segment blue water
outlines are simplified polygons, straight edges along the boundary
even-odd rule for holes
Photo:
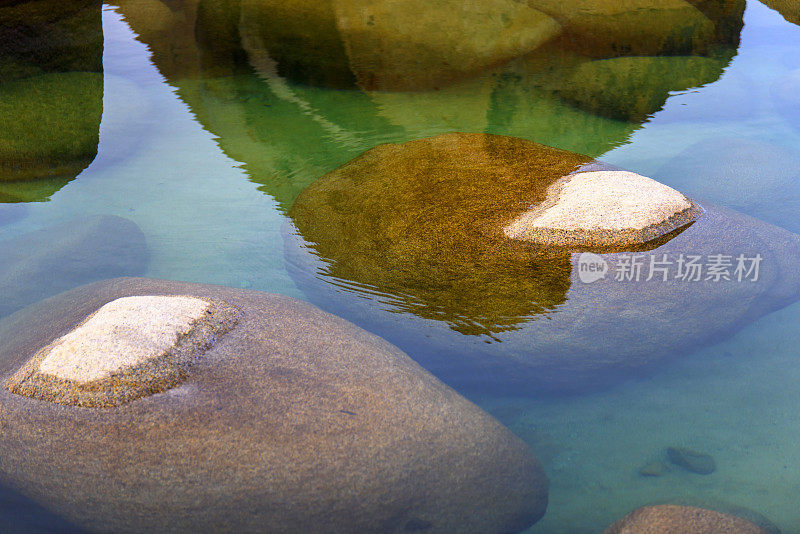
[[[134,221],[146,236],[151,258],[145,276],[250,288],[314,300],[295,285],[284,259],[285,212],[302,187],[376,144],[456,131],[479,131],[516,136],[592,155],[598,159],[657,179],[703,201],[729,207],[797,233],[800,228],[800,28],[758,2],[749,1],[737,53],[717,79],[701,86],[671,93],[663,108],[641,123],[599,118],[561,103],[519,101],[514,79],[490,74],[438,92],[369,94],[358,91],[313,88],[251,72],[220,83],[162,71],[150,48],[114,6],[103,7],[103,111],[97,157],[83,172],[44,202],[0,205],[0,241],[86,215],[112,214]],[[762,318],[717,345],[682,354],[650,376],[591,393],[529,398],[477,396],[473,399],[526,440],[541,459],[552,482],[548,513],[530,532],[597,532],[639,505],[679,500],[702,504],[746,507],[766,516],[785,533],[800,533],[800,514],[794,501],[800,486],[800,405],[798,356],[800,303]],[[705,477],[675,470],[658,478],[643,478],[637,471],[671,445],[688,446],[714,455],[719,470]]]

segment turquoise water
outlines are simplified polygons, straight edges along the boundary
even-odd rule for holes
[[[182,73],[180,45],[173,56],[136,33],[137,17],[112,5],[103,7],[103,98],[97,158],[45,202],[0,205],[0,240],[14,238],[85,215],[116,215],[136,222],[146,237],[150,258],[144,276],[234,286],[279,293],[315,302],[315,297],[296,285],[284,256],[288,208],[307,184],[375,145],[456,131],[484,132],[516,136],[581,153],[654,178],[704,201],[728,207],[795,232],[800,228],[800,28],[758,2],[749,1],[739,46],[712,70],[692,79],[694,85],[670,90],[665,103],[642,120],[629,121],[583,110],[525,83],[523,67],[496,70],[438,91],[379,93],[310,87],[270,73],[269,59],[250,53],[255,69],[235,67],[231,76],[211,78]],[[624,381],[602,390],[568,395],[510,397],[471,393],[473,399],[530,444],[543,463],[552,483],[547,514],[529,532],[598,532],[637,506],[655,502],[682,501],[708,506],[745,507],[766,516],[785,533],[800,533],[800,513],[793,499],[800,487],[800,425],[797,358],[799,303],[762,318],[716,345],[677,355],[648,376]],[[660,477],[642,477],[638,468],[662,457],[665,446],[687,446],[713,455],[719,469],[709,477],[675,470]]]

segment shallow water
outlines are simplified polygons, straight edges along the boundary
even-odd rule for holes
[[[797,233],[800,227],[800,29],[757,1],[748,1],[739,45],[724,47],[701,64],[681,57],[662,58],[657,67],[625,67],[630,85],[617,81],[619,93],[589,99],[575,93],[584,75],[603,76],[602,71],[579,72],[577,79],[547,74],[539,56],[513,62],[434,90],[384,91],[318,87],[291,80],[258,46],[255,35],[245,34],[246,61],[201,57],[177,7],[173,32],[153,29],[144,1],[103,7],[102,110],[96,158],[74,177],[46,190],[2,186],[0,194],[45,201],[0,204],[0,240],[11,239],[85,215],[118,215],[138,224],[148,244],[149,262],[143,276],[218,284],[281,293],[320,304],[329,302],[299,282],[286,238],[291,221],[287,215],[299,194],[315,180],[376,145],[459,131],[510,135],[580,153],[657,179],[705,202],[730,208]],[[761,318],[717,344],[673,354],[645,374],[603,388],[510,397],[463,390],[527,442],[543,462],[551,482],[549,511],[529,532],[598,532],[639,505],[680,500],[701,505],[746,507],[766,516],[785,533],[800,533],[800,516],[793,497],[800,488],[797,346],[800,305],[796,304]],[[718,470],[703,477],[675,469],[660,477],[642,477],[637,471],[672,445],[686,446],[714,455]],[[321,282],[344,285],[347,294],[395,311],[398,297],[380,286],[313,275]],[[411,338],[403,348],[414,358],[426,341]],[[645,92],[652,98],[638,107],[625,98]],[[441,280],[431,280],[433,293],[443,286]],[[651,82],[642,89],[641,72]]]

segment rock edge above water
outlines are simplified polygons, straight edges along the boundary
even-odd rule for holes
[[[89,407],[109,407],[118,406],[139,398],[164,391],[181,383],[187,376],[188,367],[219,337],[231,329],[238,321],[239,311],[224,303],[177,296],[138,296],[121,298],[104,305],[74,329],[42,349],[6,382],[6,388],[13,393],[63,405]]]

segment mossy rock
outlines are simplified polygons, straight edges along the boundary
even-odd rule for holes
[[[562,46],[596,58],[630,55],[680,55],[705,53],[715,40],[716,32],[714,23],[698,9],[684,0],[577,0],[570,2],[555,0],[527,0],[528,5],[551,16],[562,24],[563,30],[559,42]]]
[[[91,72],[70,72],[66,73],[51,73],[0,84],[0,113],[6,122],[0,136],[0,198],[13,201],[36,201],[45,200],[86,168],[96,157],[99,140],[99,128],[102,114],[103,74]]]
[[[566,101],[583,110],[608,118],[632,122],[642,122],[663,108],[671,92],[700,87],[718,80],[736,52],[732,50],[725,54],[715,57],[689,56],[655,57],[623,57],[583,62],[546,82],[554,92]]]
[[[0,55],[0,115],[6,120],[0,136],[0,203],[41,201],[46,200],[86,168],[96,158],[102,109],[103,87],[102,62],[103,40],[100,4],[83,0],[76,2],[62,2],[51,0],[34,0],[25,2],[7,2],[0,6],[0,41],[4,43]]]
[[[466,4],[457,0],[448,0],[434,4],[417,0],[397,3],[385,0],[308,1],[242,0],[241,30],[246,49],[265,50],[276,63],[277,72],[286,78],[307,83],[344,87],[355,83],[366,90],[420,90],[441,87],[487,68],[528,53],[558,34],[560,25],[545,14],[512,0],[494,0],[477,4]]]
[[[103,43],[101,12],[102,7],[99,3],[89,0],[82,0],[65,2],[57,0],[32,0],[21,2],[4,2],[0,7],[0,40],[3,44],[0,54],[0,82],[50,72],[88,71],[101,72]]]
[[[733,212],[705,205],[706,212],[693,224],[637,250],[596,252],[611,274],[590,284],[580,278],[580,255],[567,250],[537,247],[505,237],[505,225],[532,206],[551,182],[578,168],[595,170],[605,168],[586,157],[517,139],[477,134],[453,134],[437,138],[377,147],[321,178],[302,193],[289,212],[293,222],[285,227],[287,265],[298,286],[317,304],[393,341],[447,382],[461,387],[520,392],[569,391],[598,387],[647,371],[656,363],[727,337],[754,319],[797,300],[800,295],[800,273],[793,267],[800,252],[800,236]],[[694,281],[655,278],[647,281],[647,265],[638,281],[616,280],[616,274],[633,253],[646,263],[652,254],[672,265],[673,274],[682,253],[706,257],[716,254],[762,258],[758,281]]]
[[[160,280],[128,278],[97,282],[38,303],[0,322],[0,378],[3,384],[41,349],[75,328],[103,306],[127,297],[188,297],[221,304],[239,312],[238,322],[198,353],[175,386],[109,409],[66,406],[0,389],[0,411],[2,418],[0,479],[84,529],[107,532],[301,532],[305,533],[406,532],[498,534],[523,531],[544,515],[549,483],[538,460],[526,445],[492,417],[448,387],[384,340],[302,301],[261,292]]]

